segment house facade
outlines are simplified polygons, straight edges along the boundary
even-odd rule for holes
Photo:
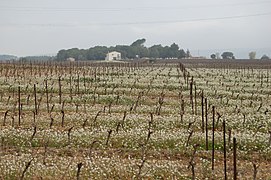
[[[120,60],[121,60],[121,53],[116,51],[111,52],[107,53],[105,60],[107,61]]]
[[[70,57],[66,59],[66,61],[73,62],[75,61],[75,58]]]

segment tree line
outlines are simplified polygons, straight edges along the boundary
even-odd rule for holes
[[[231,52],[223,52],[221,55],[222,59],[235,59],[235,57],[233,53]],[[249,55],[249,59],[256,59],[256,52],[254,51],[250,52],[249,51],[248,57]],[[212,54],[210,55],[211,59],[220,59],[220,57],[219,53],[215,53],[217,54]],[[270,58],[266,55],[265,54],[259,59],[264,60],[269,60]]]
[[[77,60],[101,60],[105,59],[106,55],[108,52],[117,51],[121,53],[122,59],[126,59],[147,58],[160,58],[164,59],[169,58],[182,58],[187,57],[188,52],[187,54],[183,49],[180,49],[178,45],[175,43],[169,46],[155,45],[154,45],[150,47],[149,48],[144,46],[146,39],[142,38],[144,39],[139,39],[134,42],[130,45],[117,45],[114,47],[98,46],[92,47],[88,49],[81,49],[75,48],[64,50],[65,49],[61,50],[57,53],[56,59],[60,61],[62,60],[66,60],[68,58],[73,58]]]
[[[0,55],[0,61],[10,60],[14,60],[18,59],[18,57],[13,55]]]
[[[53,56],[26,56],[24,57],[20,57],[19,60],[23,62],[32,61],[50,61],[55,60],[55,57]]]

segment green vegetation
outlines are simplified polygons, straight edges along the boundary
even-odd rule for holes
[[[182,58],[186,57],[186,52],[185,54],[184,50],[180,49],[178,45],[174,43],[170,46],[154,45],[149,48],[145,47],[144,44],[146,40],[144,39],[140,39],[133,42],[130,46],[128,45],[117,45],[114,47],[98,46],[92,47],[88,49],[82,49],[74,48],[66,50],[60,50],[57,55],[57,60],[62,61],[60,60],[65,60],[70,57],[74,58],[77,60],[103,60],[108,52],[115,51],[121,52],[123,60],[124,59],[147,58]]]
[[[231,52],[223,52],[221,55],[223,59],[235,59],[234,54]]]
[[[261,58],[261,60],[269,60],[270,59],[267,55],[263,55]]]
[[[23,62],[32,61],[50,61],[55,59],[55,57],[53,56],[24,56],[26,57],[22,57],[18,59]]]
[[[19,58],[17,56],[9,55],[0,55],[0,61],[7,60],[15,60]]]

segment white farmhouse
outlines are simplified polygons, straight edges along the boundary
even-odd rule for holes
[[[75,61],[75,58],[70,57],[66,59],[66,61],[73,62]]]
[[[111,52],[107,53],[105,60],[107,61],[120,60],[121,60],[121,53],[116,51]]]

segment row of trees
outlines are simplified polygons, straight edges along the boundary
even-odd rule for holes
[[[15,60],[19,58],[17,56],[9,55],[0,55],[0,61],[11,60]]]
[[[233,53],[231,52],[223,52],[221,55],[222,59],[235,59],[235,57]],[[214,54],[211,54],[210,58],[211,56],[211,59],[220,59],[220,54],[218,53]]]
[[[253,51],[249,53],[249,59],[256,59],[256,53],[257,52]],[[263,60],[269,60],[270,59],[267,55],[263,55],[260,59]]]
[[[57,55],[57,60],[66,60],[66,59],[71,57],[76,59],[77,60],[101,60],[105,59],[107,53],[113,51],[117,51],[121,53],[123,59],[132,59],[145,57],[148,58],[182,58],[187,57],[187,53],[182,49],[180,49],[178,45],[174,43],[170,46],[154,45],[148,48],[144,46],[146,39],[138,39],[130,45],[118,45],[114,47],[98,46],[92,47],[88,49],[82,49],[74,48],[66,50],[60,50]]]
[[[53,56],[26,56],[24,57],[20,57],[19,60],[24,62],[29,61],[48,61],[55,60],[55,57]]]
[[[231,52],[223,52],[221,55],[222,59],[235,59],[235,57],[233,53]],[[249,55],[249,59],[256,59],[256,52],[254,51],[252,52],[250,52]],[[211,59],[220,59],[220,57],[219,53],[215,53],[217,54],[211,54]],[[264,55],[259,59],[263,60],[267,60],[271,59],[266,55]]]

